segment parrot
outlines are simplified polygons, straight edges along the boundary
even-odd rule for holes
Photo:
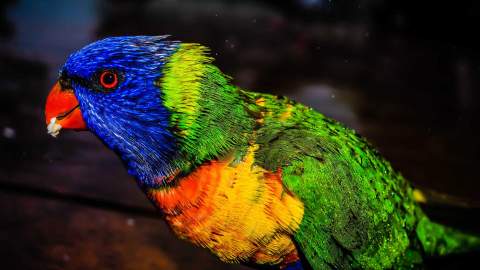
[[[480,240],[478,236],[434,222],[424,213],[418,201],[424,196],[385,160],[375,148],[355,131],[309,107],[287,97],[249,91],[233,85],[231,76],[226,75],[215,65],[210,49],[200,44],[176,41],[167,36],[115,36],[94,42],[71,54],[60,69],[58,78],[46,99],[45,115],[48,133],[56,138],[62,130],[90,131],[120,158],[128,172],[177,237],[209,251],[226,263],[239,264],[258,269],[408,269],[421,268],[426,258],[480,250]]]

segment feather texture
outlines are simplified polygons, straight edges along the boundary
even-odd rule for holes
[[[421,264],[424,256],[449,254],[480,247],[480,239],[431,222],[415,201],[411,186],[368,142],[352,130],[303,105],[286,98],[246,91],[232,85],[229,78],[213,65],[207,48],[197,44],[167,41],[164,37],[112,37],[92,44],[70,56],[62,70],[62,76],[71,79],[86,124],[106,145],[118,154],[153,204],[163,212],[169,225],[179,237],[210,250],[225,262],[237,262],[276,269],[364,269],[413,268]],[[121,85],[114,91],[106,93],[95,90],[96,74],[103,69],[115,70],[121,78]]]

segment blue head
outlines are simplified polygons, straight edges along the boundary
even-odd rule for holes
[[[91,44],[85,47],[71,55],[61,70],[59,81],[59,93],[65,93],[72,92],[78,101],[79,108],[86,126],[122,158],[130,173],[138,179],[141,185],[152,186],[157,179],[172,173],[172,160],[175,156],[176,150],[175,137],[169,129],[170,112],[163,106],[161,92],[158,82],[162,74],[162,68],[170,55],[179,47],[177,42],[167,41],[164,37],[138,36],[131,37],[112,37]],[[66,112],[61,112],[63,117],[67,118],[75,108]],[[49,104],[47,99],[47,112]],[[51,120],[47,115],[47,121]]]

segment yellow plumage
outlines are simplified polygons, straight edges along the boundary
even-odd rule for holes
[[[303,216],[303,204],[290,193],[286,192],[281,181],[280,173],[272,173],[254,164],[254,156],[257,146],[252,146],[241,162],[232,163],[233,158],[223,161],[215,161],[202,165],[195,171],[180,181],[177,187],[166,189],[151,190],[148,195],[166,214],[166,218],[175,233],[180,237],[207,248],[217,255],[222,260],[228,262],[254,262],[264,264],[275,264],[280,263],[287,257],[298,256],[291,236],[298,228]]]

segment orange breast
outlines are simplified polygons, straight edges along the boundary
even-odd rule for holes
[[[212,161],[202,165],[189,175],[180,180],[175,187],[148,190],[148,197],[165,213],[167,222],[178,236],[200,246],[207,248],[225,262],[250,262],[262,264],[274,264],[285,263],[299,259],[291,236],[298,228],[303,216],[303,204],[295,197],[284,189],[281,179],[281,174],[269,172],[253,163],[256,147],[251,147],[248,153],[241,162],[232,163],[232,159],[221,161]]]

